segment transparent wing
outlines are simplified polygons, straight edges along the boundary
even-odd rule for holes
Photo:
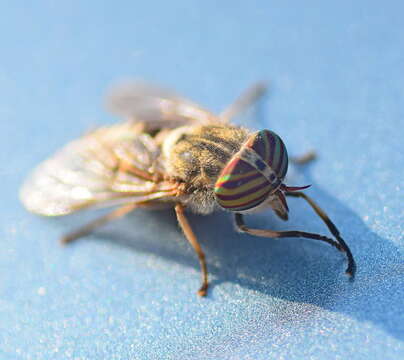
[[[230,121],[235,124],[250,128],[251,129],[260,129],[267,126],[265,123],[265,108],[264,108],[268,87],[265,82],[258,82],[253,84],[237,97],[234,102],[224,109],[219,116],[221,120],[225,122]]]
[[[136,121],[143,121],[146,125],[146,131],[151,131],[164,128],[173,128],[184,125],[191,124],[205,124],[220,121],[218,117],[194,103],[178,95],[171,91],[148,84],[137,82],[128,82],[117,86],[111,90],[106,99],[106,105],[110,112],[124,118]]]
[[[159,167],[158,161],[159,149],[150,136],[139,131],[140,126],[131,122],[127,122],[122,124],[101,128],[70,143],[52,157],[40,164],[33,172],[21,188],[20,197],[26,208],[32,212],[43,215],[50,216],[64,215],[91,206],[112,206],[129,202],[138,202],[166,196],[170,186],[163,182],[158,185],[135,174],[128,173],[121,165],[124,157],[139,169],[146,172]]]

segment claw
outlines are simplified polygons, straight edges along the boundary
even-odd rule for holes
[[[199,290],[198,290],[197,294],[202,297],[206,296],[208,287],[208,284],[203,284]]]

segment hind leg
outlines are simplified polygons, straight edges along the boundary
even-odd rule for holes
[[[300,165],[304,165],[309,163],[316,159],[317,155],[315,151],[311,150],[312,151],[309,151],[300,156],[298,156],[290,157],[290,161],[295,164]]]

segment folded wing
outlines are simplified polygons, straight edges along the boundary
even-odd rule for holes
[[[118,125],[101,128],[71,142],[53,156],[41,163],[33,172],[22,187],[20,194],[21,200],[27,209],[35,213],[48,216],[56,216],[68,214],[92,206],[111,206],[131,202],[140,202],[144,199],[158,198],[159,194],[164,195],[168,185],[163,182],[157,185],[153,181],[149,181],[123,170],[120,165],[124,156],[134,165],[145,172],[162,166],[158,163],[159,149],[152,137],[139,131],[139,123],[126,122]]]

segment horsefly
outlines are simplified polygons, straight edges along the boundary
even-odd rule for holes
[[[271,130],[252,131],[229,122],[264,94],[267,88],[261,84],[255,84],[219,115],[215,115],[188,100],[162,89],[150,85],[129,83],[113,89],[107,100],[110,110],[127,120],[116,125],[101,127],[68,144],[60,151],[39,165],[22,187],[20,195],[24,206],[34,213],[47,216],[61,216],[92,207],[115,207],[111,212],[64,236],[62,242],[67,243],[87,235],[100,226],[139,208],[155,208],[163,205],[174,208],[180,228],[198,256],[202,274],[202,284],[197,294],[205,296],[208,288],[208,273],[204,253],[186,217],[185,209],[203,215],[222,209],[233,213],[237,230],[255,236],[272,238],[299,237],[323,241],[346,253],[348,263],[346,274],[354,276],[356,266],[351,251],[325,212],[309,197],[301,191],[307,187],[288,186],[283,182],[288,168],[288,156],[286,148],[280,137]],[[304,199],[327,226],[334,239],[319,234],[300,231],[276,231],[250,228],[243,222],[243,215],[269,208],[284,221],[288,219],[288,208],[286,197],[296,197]],[[309,160],[309,157],[294,160],[302,162]]]

